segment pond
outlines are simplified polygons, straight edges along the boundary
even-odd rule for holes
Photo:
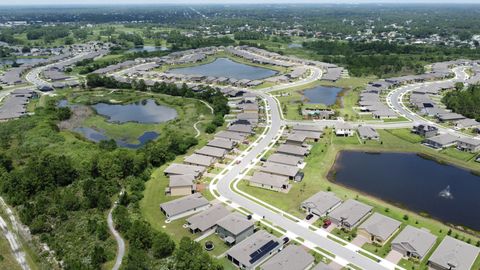
[[[341,151],[328,177],[335,182],[393,203],[419,213],[426,213],[435,218],[447,223],[464,226],[480,231],[480,202],[478,195],[480,188],[480,177],[473,174],[468,171],[454,166],[446,165],[424,158],[414,153],[370,153],[351,151]]]
[[[335,104],[340,92],[344,89],[336,87],[320,86],[316,87],[304,90],[302,92],[304,99],[307,104],[318,104],[331,105]]]
[[[144,52],[142,51],[150,52],[161,51],[165,51],[170,50],[166,47],[162,46],[161,47],[151,46],[146,45],[144,46],[135,47],[133,48],[128,50],[127,53],[136,52]]]
[[[150,141],[154,140],[160,135],[157,133],[152,131],[148,131],[144,133],[144,134],[137,138],[139,142],[138,144],[134,144],[121,140],[115,140],[115,141],[119,147],[123,147],[133,149],[137,149],[143,146]],[[79,133],[89,140],[97,143],[103,140],[109,140],[110,138],[104,134],[104,131],[100,131],[87,127],[79,127],[74,129],[74,131]]]
[[[265,68],[252,66],[236,62],[231,60],[227,58],[219,58],[214,61],[210,63],[189,67],[173,69],[169,70],[170,73],[192,75],[194,75],[234,78],[237,79],[260,80],[277,74],[277,72],[273,70]]]
[[[0,59],[0,66],[7,65],[11,65],[15,62],[18,64],[34,64],[42,62],[48,60],[44,58],[19,58],[17,59]]]
[[[156,104],[155,100],[151,99],[143,100],[144,101],[128,104],[117,104],[99,103],[92,106],[99,115],[106,117],[108,122],[115,123],[120,123],[133,122],[149,124],[166,122],[175,119],[177,116],[177,111],[170,107]]]

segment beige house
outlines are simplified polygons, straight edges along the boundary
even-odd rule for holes
[[[386,216],[376,213],[374,213],[363,223],[358,227],[358,234],[363,236],[368,239],[371,243],[375,243],[383,246],[399,229],[401,224],[402,223],[398,221]]]
[[[166,189],[166,194],[172,196],[184,196],[193,194],[196,190],[196,186],[195,184],[193,175],[171,175],[169,181],[170,179],[169,185]]]

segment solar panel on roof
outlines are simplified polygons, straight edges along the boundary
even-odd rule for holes
[[[279,245],[279,243],[273,240],[270,240],[270,241],[258,249],[254,252],[250,254],[251,260],[250,258],[249,263],[253,264],[254,263],[265,256],[265,255],[271,251]]]

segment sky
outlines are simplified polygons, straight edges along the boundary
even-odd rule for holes
[[[458,4],[459,2],[466,3],[476,3],[480,4],[480,0],[12,0],[0,0],[0,5],[25,5],[29,6],[34,5],[79,5],[77,4],[86,5],[108,5],[131,4],[264,4],[287,3],[293,3],[297,4],[304,3],[332,3],[336,4],[343,3],[349,4],[356,3],[436,3],[440,3],[444,4],[453,3]]]

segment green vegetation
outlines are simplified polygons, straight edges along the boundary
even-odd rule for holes
[[[480,121],[480,86],[476,85],[472,85],[464,91],[450,91],[444,96],[442,100],[448,108],[453,110],[455,112],[463,115],[467,117],[475,119]]]

